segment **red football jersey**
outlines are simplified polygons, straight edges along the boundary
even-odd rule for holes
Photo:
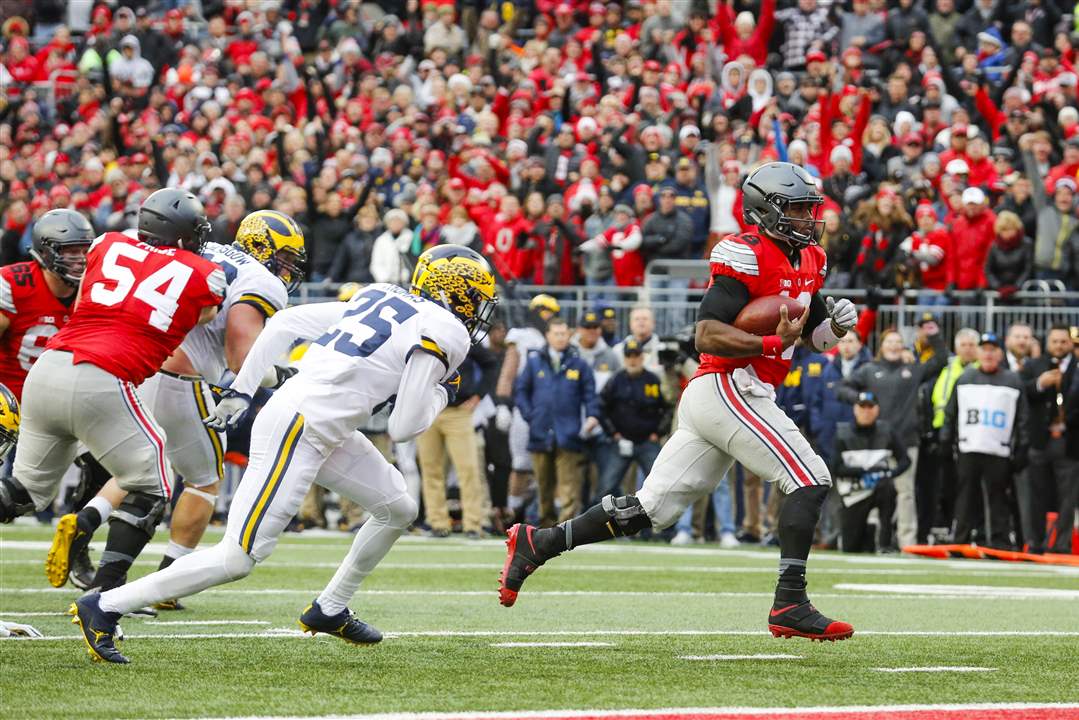
[[[793,267],[786,253],[771,240],[757,233],[748,232],[736,235],[728,235],[713,248],[710,258],[711,277],[728,276],[740,281],[748,288],[751,299],[767,296],[782,295],[798,300],[809,312],[810,300],[822,287],[827,271],[826,252],[817,244],[801,249],[798,268]],[[734,358],[720,357],[702,353],[697,375],[719,372],[729,373],[738,368],[749,366],[761,380],[778,388],[788,374],[794,349],[791,345],[780,358],[763,356]]]
[[[139,384],[155,372],[196,324],[203,308],[221,304],[226,286],[225,274],[219,266],[193,253],[173,247],[153,247],[121,233],[110,232],[98,238],[90,248],[78,303],[69,323],[48,343],[47,348],[73,352],[75,363],[88,362],[124,380]]]
[[[0,313],[7,317],[10,324],[0,339],[0,382],[11,390],[17,399],[21,399],[22,388],[29,369],[44,350],[48,340],[66,324],[71,313],[70,305],[73,296],[65,303],[55,296],[46,283],[43,268],[36,262],[23,262],[0,268]]]

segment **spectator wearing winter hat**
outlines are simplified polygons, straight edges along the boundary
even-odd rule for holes
[[[695,159],[683,157],[679,159],[675,165],[675,176],[673,182],[669,182],[664,185],[674,189],[676,196],[676,205],[688,215],[692,223],[693,230],[688,248],[689,256],[701,258],[708,235],[711,220],[709,194],[704,184],[699,178],[699,169]]]
[[[996,216],[994,212],[988,208],[985,193],[977,187],[969,187],[962,192],[962,210],[955,219],[950,230],[952,242],[952,260],[949,264],[951,271],[949,278],[949,288],[961,290],[973,290],[986,288],[985,261],[996,234],[994,227]]]
[[[890,186],[883,186],[875,196],[862,202],[852,215],[852,222],[857,229],[855,237],[861,237],[852,266],[852,282],[854,286],[863,288],[872,286],[895,287],[895,256],[901,242],[911,232],[913,221],[903,207],[898,194]]]
[[[745,55],[751,57],[759,68],[765,66],[769,44],[775,27],[775,17],[776,5],[775,0],[762,0],[759,11],[755,14],[745,11],[734,14],[734,3],[727,1],[718,3],[715,16],[711,24],[713,36],[720,38],[726,57],[735,58]]]
[[[373,281],[381,283],[403,284],[409,281],[414,260],[411,254],[413,235],[407,214],[403,210],[394,208],[387,212],[384,217],[385,230],[375,240],[372,248],[370,270]]]
[[[640,249],[643,239],[640,225],[632,208],[621,203],[613,209],[614,219],[613,225],[600,235],[587,240],[580,245],[580,250],[586,254],[586,275],[590,266],[594,269],[602,269],[602,259],[606,254],[610,259],[612,276],[615,284],[621,287],[636,287],[642,285],[644,273],[644,264]],[[606,284],[599,272],[595,274],[592,284]]]
[[[917,287],[927,291],[919,296],[918,303],[926,305],[944,304],[948,301],[942,293],[948,286],[948,270],[950,263],[951,237],[947,229],[939,224],[936,212],[929,202],[918,205],[915,211],[916,230],[900,244],[897,264],[908,277],[910,287]]]

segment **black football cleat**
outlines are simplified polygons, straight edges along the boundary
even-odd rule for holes
[[[45,568],[47,579],[53,587],[60,588],[66,584],[75,558],[87,551],[92,534],[85,529],[78,527],[78,515],[71,513],[61,517],[54,533],[54,537],[46,559]]]
[[[69,614],[73,616],[72,623],[79,625],[91,659],[97,662],[108,662],[120,664],[130,663],[129,659],[120,653],[115,646],[115,637],[120,614],[102,611],[99,604],[100,594],[95,592],[81,597],[70,606]]]
[[[316,599],[305,609],[298,622],[303,631],[315,635],[320,632],[338,637],[352,644],[361,645],[376,644],[383,639],[382,633],[375,628],[357,619],[347,608],[340,613],[330,616],[323,613]]]
[[[69,582],[80,590],[88,590],[93,584],[96,573],[96,569],[90,557],[88,542],[76,550],[73,546],[73,551],[70,556]]]
[[[853,634],[855,629],[849,624],[841,621],[834,621],[822,615],[807,599],[800,603],[792,603],[779,608],[773,607],[769,614],[768,629],[775,638],[801,637],[816,641],[832,641],[849,639]]]
[[[499,591],[500,603],[507,607],[513,606],[525,579],[543,564],[547,558],[541,557],[533,542],[533,535],[538,528],[525,524],[519,523],[512,526],[507,532],[507,556],[499,580]]]

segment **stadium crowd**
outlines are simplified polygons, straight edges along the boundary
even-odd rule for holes
[[[51,208],[73,208],[87,215],[97,232],[133,227],[138,204],[157,187],[184,187],[204,201],[218,241],[229,243],[247,212],[271,207],[295,217],[304,229],[311,282],[406,282],[417,254],[441,242],[468,245],[484,253],[506,281],[544,285],[639,286],[652,260],[706,258],[718,237],[743,230],[740,182],[755,165],[775,158],[801,164],[820,181],[829,287],[919,289],[925,304],[948,304],[951,290],[996,290],[1006,302],[1030,279],[1056,290],[1079,288],[1079,76],[1073,64],[1076,27],[1058,0],[783,2],[520,0],[376,0],[167,0],[71,3],[39,0],[23,15],[4,16],[0,108],[0,266],[28,258],[33,220]],[[1078,473],[1064,429],[1064,410],[1076,406],[1071,335],[1059,327],[1040,340],[1046,364],[1019,341],[964,330],[945,340],[929,317],[910,349],[882,334],[872,373],[864,338],[845,340],[835,358],[800,354],[780,398],[842,477],[856,478],[857,499],[838,493],[821,541],[833,545],[844,532],[844,510],[897,509],[897,541],[884,532],[881,547],[914,542],[961,517],[962,540],[1047,547],[1039,512],[1073,504]],[[543,301],[522,328],[493,333],[486,358],[475,358],[475,391],[458,397],[482,422],[476,466],[453,454],[463,423],[445,419],[416,467],[433,532],[449,532],[448,514],[439,502],[446,449],[462,487],[485,494],[461,499],[466,531],[480,532],[489,505],[501,526],[527,507],[530,469],[535,471],[543,520],[572,515],[584,500],[588,464],[599,464],[593,487],[606,491],[653,461],[691,357],[663,363],[650,311],[635,312],[628,338],[615,337],[602,304],[569,327],[551,320],[559,310]],[[946,408],[965,366],[992,367],[994,347],[1002,373],[1015,372],[1022,396],[1011,412],[1031,414],[1031,434],[1017,421],[1005,469],[988,470],[954,453],[955,419]],[[759,479],[731,476],[746,493],[741,504],[722,486],[710,511],[703,505],[677,527],[679,542],[700,535],[709,511],[721,538],[735,542],[733,505],[744,508],[743,539],[763,539],[766,522]],[[836,449],[864,441],[874,405],[892,426],[887,469],[853,473]],[[983,531],[975,487],[985,480],[994,526]],[[1052,544],[1070,542],[1071,513],[1061,511]],[[570,392],[556,384],[574,373],[593,387]],[[959,463],[960,489],[939,489],[957,476],[946,468]],[[485,466],[491,492],[475,479]],[[1047,428],[1034,437],[1036,414]]]

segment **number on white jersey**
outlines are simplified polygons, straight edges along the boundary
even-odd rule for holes
[[[148,323],[163,332],[168,331],[178,306],[178,300],[192,274],[192,268],[173,260],[144,279],[135,289],[134,296],[152,308]],[[135,283],[135,276],[131,269],[118,263],[121,257],[142,263],[150,253],[139,247],[123,243],[113,243],[108,250],[102,264],[102,274],[108,279],[116,282],[115,288],[108,288],[104,282],[95,283],[91,288],[90,297],[93,302],[107,306],[115,305],[127,298]],[[158,290],[167,284],[163,293]]]
[[[54,325],[48,323],[29,327],[23,335],[18,354],[19,363],[23,370],[29,371],[36,360],[44,351],[46,344],[51,337],[60,330]]]
[[[374,333],[359,344],[353,341],[353,333],[345,331],[339,328],[320,337],[315,343],[326,346],[351,357],[368,357],[380,348],[390,337],[394,325],[402,323],[417,314],[418,310],[406,300],[400,297],[393,296],[383,300],[388,293],[375,289],[370,289],[353,298],[350,302],[353,306],[343,315],[342,319],[360,317],[359,323],[371,329]]]

